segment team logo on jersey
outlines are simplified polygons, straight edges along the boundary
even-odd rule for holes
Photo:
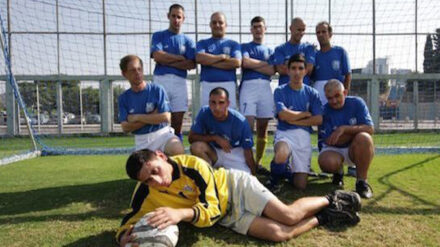
[[[131,114],[134,113],[134,109],[133,108],[129,110],[130,115]]]
[[[164,49],[168,49],[168,47],[170,46],[166,45],[165,44]]]
[[[336,60],[333,60],[332,62],[332,66],[333,70],[339,70],[340,68],[340,61]]]
[[[227,47],[223,47],[223,54],[230,55],[231,49],[232,48],[225,46]]]
[[[352,125],[356,125],[357,123],[357,119],[354,117],[349,119],[349,124]]]
[[[148,102],[147,101],[145,108],[145,112],[148,113],[152,112],[154,109],[154,103]]]
[[[187,185],[186,184],[183,188],[183,190],[189,192],[193,192],[193,190],[191,186]]]
[[[212,45],[208,46],[208,52],[213,53],[216,47],[213,43]]]
[[[179,48],[179,51],[181,55],[185,54],[186,50],[186,49],[185,45],[181,45]]]

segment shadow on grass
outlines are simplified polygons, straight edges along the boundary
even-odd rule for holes
[[[93,235],[82,238],[72,243],[65,245],[62,246],[64,247],[74,247],[95,246],[117,246],[115,241],[114,240],[115,232],[113,231],[105,231],[97,235]]]
[[[135,182],[127,179],[123,179],[99,183],[65,186],[32,190],[20,192],[0,193],[0,216],[7,215],[0,222],[7,220],[12,221],[18,220],[22,222],[29,221],[36,221],[47,220],[51,218],[64,218],[68,220],[82,220],[86,217],[91,217],[91,216],[107,218],[121,217],[120,215],[121,205],[127,205],[130,199],[132,189],[134,188]],[[59,209],[73,203],[89,203],[97,211],[80,214],[74,214],[56,215],[48,213],[44,216],[20,216],[16,217],[10,215],[14,215],[46,211]]]
[[[394,207],[392,208],[382,207],[375,205],[374,208],[374,212],[379,212],[395,214],[405,214],[414,215],[418,214],[423,215],[436,215],[440,214],[440,206],[412,193],[408,192],[397,186],[393,185],[390,179],[393,176],[400,173],[406,172],[411,169],[414,169],[420,167],[426,163],[440,158],[440,155],[437,155],[407,166],[384,175],[378,179],[379,183],[388,186],[387,190],[381,194],[376,196],[371,200],[367,201],[373,205],[382,200],[391,193],[396,191],[406,197],[412,198],[413,200],[428,206],[433,207],[429,209],[424,208],[420,209],[409,208],[405,207]]]

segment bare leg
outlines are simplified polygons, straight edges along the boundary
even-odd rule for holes
[[[169,139],[164,148],[164,153],[168,155],[171,155],[184,154],[184,148],[182,142],[175,136]]]
[[[265,118],[260,118],[262,119],[257,119],[256,129],[257,131],[256,154],[256,160],[257,164],[260,164],[262,159],[264,156],[266,148],[267,140],[267,131],[269,119]]]
[[[175,130],[175,134],[177,135],[182,133],[182,127],[183,119],[185,112],[172,112],[171,115],[171,127]]]
[[[217,161],[218,158],[216,153],[214,149],[210,147],[207,143],[203,142],[193,142],[190,147],[191,154],[192,154],[199,157],[203,159],[212,165],[214,165]]]
[[[374,156],[374,146],[372,137],[368,133],[362,132],[357,134],[353,139],[352,143],[349,148],[349,155],[351,160],[356,164],[357,170],[357,178],[365,180],[367,179],[368,170],[371,162]]]

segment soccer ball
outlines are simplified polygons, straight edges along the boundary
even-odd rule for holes
[[[148,213],[142,217],[135,225],[131,233],[136,235],[134,242],[138,243],[140,247],[172,247],[176,246],[178,240],[179,230],[177,225],[171,225],[161,230],[158,229],[151,226],[147,223],[147,219],[152,215],[152,213]],[[127,247],[131,247],[133,244],[129,243],[124,246]]]

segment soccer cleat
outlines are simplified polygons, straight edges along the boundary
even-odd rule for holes
[[[356,192],[363,198],[367,198],[367,199],[372,197],[373,196],[373,192],[371,187],[366,181],[360,180],[356,182]]]
[[[349,176],[356,177],[357,175],[356,166],[349,166],[347,170],[347,175]]]
[[[326,207],[317,214],[316,216],[320,225],[328,226],[333,227],[348,226],[352,226],[357,224],[360,222],[360,218],[357,212],[352,212]]]
[[[281,184],[279,184],[277,180],[276,182],[275,180],[271,178],[264,184],[266,188],[274,194],[276,194],[280,192],[281,190]]]
[[[338,173],[334,173],[333,176],[332,180],[332,184],[338,186],[338,187],[343,188],[344,184],[343,179],[343,174]]]
[[[257,166],[256,173],[260,175],[270,176],[270,174],[271,174],[269,170],[260,164]]]
[[[355,212],[359,212],[361,209],[361,199],[358,193],[350,191],[337,190],[327,195],[326,197],[330,202],[329,208],[331,208],[344,211]]]

